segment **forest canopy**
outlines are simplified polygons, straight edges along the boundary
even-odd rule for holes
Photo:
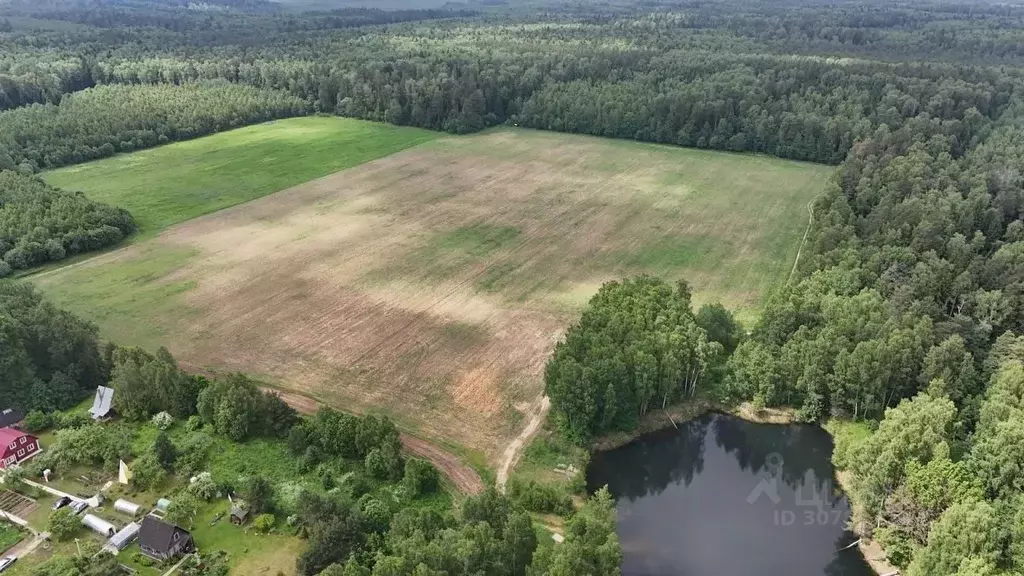
[[[179,140],[188,139],[236,127],[305,113],[309,107],[298,98],[283,93],[220,82],[215,83],[176,85],[109,85],[92,88],[64,96],[58,104],[37,104],[0,113],[0,169],[32,172],[90,160]]]
[[[118,243],[136,229],[133,219],[126,210],[89,200],[80,192],[67,192],[50,186],[36,178],[8,170],[0,170],[0,279],[13,271],[31,267],[50,261],[57,261],[76,254],[99,249]]]
[[[691,308],[691,293],[687,284],[681,281],[674,287],[655,277],[639,277],[605,284],[591,300],[579,321],[568,330],[564,340],[557,345],[546,367],[546,392],[551,399],[559,429],[570,439],[582,443],[597,435],[617,430],[633,430],[648,411],[694,395],[699,385],[711,377],[712,369],[724,355],[723,345],[709,338],[706,330],[698,322]]]

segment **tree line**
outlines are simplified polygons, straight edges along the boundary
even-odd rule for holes
[[[79,192],[72,193],[55,188],[32,176],[27,176],[11,170],[0,170],[0,278],[10,275],[13,271],[33,267],[46,262],[57,261],[81,253],[100,249],[117,243],[136,230],[135,221],[126,210],[90,200]]]
[[[80,64],[77,73],[97,84],[175,84],[214,80],[289,92],[318,111],[461,133],[505,122],[533,127],[726,150],[763,152],[789,158],[839,164],[853,145],[884,124],[894,131],[910,121],[935,124],[935,130],[952,138],[958,153],[976,142],[1009,101],[1015,71],[947,63],[895,64],[869,60],[842,61],[816,57],[793,58],[789,44],[784,54],[774,54],[764,37],[751,44],[746,30],[754,8],[733,16],[682,3],[679,13],[630,13],[629,25],[601,18],[600,8],[584,17],[555,10],[538,26],[534,17],[511,12],[496,23],[461,12],[407,14],[420,23],[346,28],[323,24],[331,18],[357,18],[357,14],[233,15],[252,26],[237,29],[232,19],[209,14],[211,41],[201,42],[173,26],[115,27],[112,36],[83,31],[79,36],[46,37],[42,43]],[[842,14],[871,33],[905,28],[905,17],[867,21]],[[825,17],[809,8],[780,23],[788,27],[806,16],[811,21]],[[31,61],[40,51],[12,38],[9,43]],[[194,13],[161,10],[160,17],[191,22]],[[72,10],[35,14],[42,17],[65,18]],[[926,23],[936,16],[923,10],[913,14]],[[144,18],[147,9],[134,8],[131,13]],[[693,29],[707,30],[707,35],[694,37]]]
[[[648,412],[694,396],[708,382],[716,380],[727,355],[735,345],[740,330],[729,313],[719,306],[707,305],[695,315],[691,307],[691,293],[684,280],[673,286],[656,277],[641,276],[620,282],[606,283],[590,301],[578,322],[571,326],[562,341],[557,344],[545,370],[545,392],[551,398],[554,417],[561,434],[579,444],[608,432],[633,430]]]
[[[941,383],[941,392],[953,400],[963,416],[967,434],[972,430],[982,394],[1009,342],[1024,329],[1024,288],[1020,255],[1024,242],[1021,181],[1016,165],[1023,132],[1014,106],[988,138],[957,160],[950,137],[910,128],[893,131],[883,130],[857,145],[837,173],[829,190],[815,207],[815,223],[805,249],[804,278],[771,295],[753,335],[730,360],[737,393],[758,396],[764,403],[798,405],[811,420],[837,414],[876,418],[900,400]]]
[[[220,82],[199,84],[171,85],[105,85],[64,96],[58,104],[36,104],[0,113],[0,170],[15,170],[27,173],[155,146],[172,141],[188,139],[249,124],[280,118],[305,114],[309,109],[303,101],[285,93]]]

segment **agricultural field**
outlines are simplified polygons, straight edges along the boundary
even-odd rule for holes
[[[89,198],[127,209],[134,215],[144,238],[174,224],[263,196],[306,181],[373,160],[435,138],[437,133],[423,130],[337,117],[318,116],[285,119],[224,132],[205,137],[55,170],[43,175],[47,182],[60,188],[86,192]]]
[[[831,168],[786,160],[507,128],[467,136],[421,137],[412,148],[384,157],[383,147],[364,155],[369,162],[237,206],[176,225],[143,242],[32,278],[54,302],[98,323],[107,338],[149,348],[165,344],[187,368],[212,371],[244,371],[277,386],[344,409],[387,413],[405,428],[434,439],[444,439],[486,457],[492,466],[541,393],[544,362],[563,331],[602,282],[643,271],[690,281],[697,302],[718,301],[753,315],[766,288],[787,278],[807,223],[807,203],[822,190]],[[317,165],[306,157],[357,157],[343,145],[293,140],[260,140],[254,156],[234,156],[221,174],[215,140],[234,142],[234,132],[51,173],[49,181],[132,209],[150,232],[217,206],[209,199],[229,196],[226,206],[351,163]],[[200,168],[147,158],[184,145],[209,152],[196,158]],[[266,155],[275,167],[273,184],[256,183]]]

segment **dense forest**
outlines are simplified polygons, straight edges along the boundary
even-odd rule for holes
[[[0,114],[0,169],[16,169],[27,173],[150,147],[173,141],[193,138],[249,124],[306,113],[308,107],[302,100],[279,91],[263,90],[221,82],[217,83],[174,85],[106,85],[63,96],[59,104],[34,104]]]
[[[14,171],[2,170],[0,174],[0,278],[7,276],[13,271],[116,244],[135,230],[135,223],[127,211],[89,200],[83,194],[63,191],[48,185],[32,176],[26,176]]]

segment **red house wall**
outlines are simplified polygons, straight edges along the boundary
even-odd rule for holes
[[[31,435],[22,433],[15,437],[3,437],[0,441],[5,442],[0,448],[0,469],[6,469],[9,465],[21,463],[38,453],[40,449],[39,440]]]

